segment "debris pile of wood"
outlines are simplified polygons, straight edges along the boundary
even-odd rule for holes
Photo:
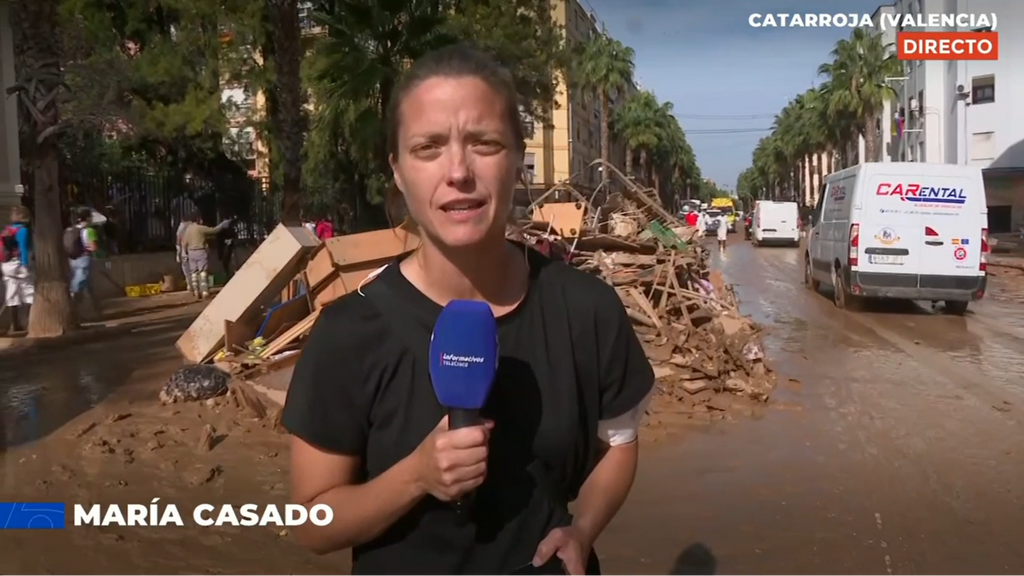
[[[629,188],[624,194],[611,196],[599,210],[589,207],[587,199],[565,186],[576,202],[544,203],[542,197],[529,212],[532,221],[521,224],[513,235],[604,279],[615,287],[655,369],[663,397],[695,407],[707,404],[719,393],[729,393],[765,403],[775,385],[775,376],[765,363],[760,331],[756,324],[739,313],[734,291],[724,282],[720,274],[709,269],[710,254],[696,235],[696,231],[663,209],[654,195],[623,178]]]
[[[605,166],[627,186],[626,192],[603,197],[599,207],[592,201],[597,192],[586,198],[567,185],[555,187],[523,213],[524,219],[509,226],[509,236],[599,276],[617,289],[660,381],[662,397],[698,406],[725,392],[765,402],[774,386],[774,376],[765,365],[758,328],[738,312],[734,294],[709,267],[709,255],[694,232],[663,208],[656,195],[625,178],[612,166]],[[324,306],[357,288],[369,275],[399,255],[417,248],[420,239],[405,227],[337,237],[321,242],[304,228],[280,226],[264,241],[176,343],[185,358],[196,364],[213,364],[282,403],[294,364],[301,352],[301,347]],[[544,202],[563,193],[572,198],[567,202]]]
[[[343,295],[353,291],[375,270],[418,245],[419,239],[404,227],[336,237],[322,242],[303,227],[282,227],[276,228],[217,295],[176,343],[186,360],[199,364],[212,363],[239,379],[248,379],[292,367],[298,358],[302,344],[324,307]],[[277,387],[287,388],[287,379]]]

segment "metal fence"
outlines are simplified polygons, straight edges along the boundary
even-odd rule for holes
[[[175,244],[175,230],[182,218],[196,211],[205,223],[213,225],[227,218],[232,218],[234,235],[240,243],[260,242],[280,220],[280,195],[268,181],[235,175],[209,179],[201,179],[167,171],[123,170],[111,173],[101,172],[87,175],[75,174],[62,178],[63,203],[67,219],[76,207],[88,206],[109,219],[104,227],[109,243],[120,253],[134,253],[172,250]]]

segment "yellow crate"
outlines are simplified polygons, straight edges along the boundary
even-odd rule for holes
[[[147,284],[131,286],[127,286],[125,290],[127,297],[139,297],[157,295],[162,293],[162,285],[159,283],[155,283],[151,284]]]

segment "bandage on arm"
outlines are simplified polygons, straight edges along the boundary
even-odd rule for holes
[[[632,443],[637,439],[639,426],[653,396],[656,386],[654,385],[644,398],[633,408],[621,415],[607,420],[598,421],[598,438],[613,447]]]

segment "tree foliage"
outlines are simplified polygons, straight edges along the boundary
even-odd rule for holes
[[[758,198],[803,200],[798,192],[806,188],[807,180],[822,176],[835,167],[845,167],[855,162],[859,138],[864,137],[866,161],[874,161],[878,158],[883,120],[880,116],[884,103],[896,96],[886,80],[901,74],[901,65],[890,46],[884,45],[879,32],[858,28],[853,30],[849,38],[838,41],[830,55],[832,59],[819,67],[818,72],[824,79],[822,85],[800,94],[786,105],[776,117],[771,134],[760,141],[752,154],[752,167],[740,174],[736,191]]]
[[[603,33],[570,47],[546,0],[264,0],[60,0],[59,37],[65,47],[63,67],[69,91],[58,101],[63,111],[60,134],[62,164],[69,174],[101,169],[172,167],[185,176],[243,175],[253,161],[245,156],[247,127],[259,134],[276,189],[285,189],[286,216],[295,220],[300,177],[302,209],[308,214],[352,214],[363,228],[384,224],[380,204],[391,178],[385,147],[386,103],[407,64],[430,50],[457,42],[471,42],[486,50],[511,69],[526,112],[540,125],[549,120],[557,94],[566,84],[600,103],[602,157],[608,160],[613,144],[632,139],[631,166],[639,166],[645,181],[670,192],[697,191],[700,176],[693,153],[669,105],[647,94],[632,102],[634,50]],[[637,113],[631,122],[614,111],[629,106]],[[281,40],[293,37],[297,22],[304,33],[300,43]],[[300,76],[282,65],[301,58]],[[227,89],[243,92],[245,97],[226,97]],[[281,36],[286,15],[288,36]]]

